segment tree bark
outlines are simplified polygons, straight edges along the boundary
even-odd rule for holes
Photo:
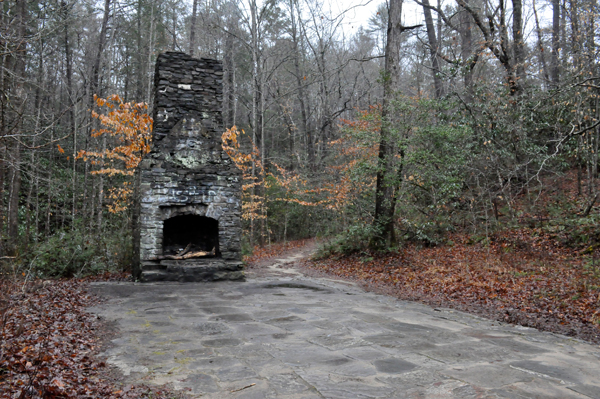
[[[586,32],[586,50],[585,54],[586,56],[587,76],[597,76],[596,64],[596,58],[597,50],[595,43],[595,36],[596,32],[595,25],[595,21],[598,17],[596,0],[589,0],[586,8],[585,17],[587,23],[585,28]]]
[[[464,68],[463,82],[464,84],[466,96],[465,97],[465,101],[468,105],[473,102],[474,91],[473,82],[473,70],[476,63],[472,56],[472,27],[470,14],[466,10],[461,10],[460,14],[461,50],[461,57]],[[469,0],[465,0],[466,4]]]
[[[98,91],[99,86],[100,72],[100,66],[102,57],[106,43],[106,39],[108,28],[108,23],[110,15],[111,0],[105,0],[104,5],[103,17],[102,21],[101,28],[99,35],[98,44],[96,55],[94,59],[92,70],[91,88],[89,95],[90,99],[90,103],[93,104],[93,98],[94,94],[100,94]]]
[[[19,200],[21,188],[21,173],[20,169],[21,157],[21,144],[15,141],[12,146],[9,156],[9,161],[8,166],[9,172],[8,179],[9,189],[8,224],[8,233],[9,243],[8,247],[10,252],[14,252],[18,243],[19,223]],[[20,130],[15,129],[14,132],[18,134]]]
[[[393,136],[393,117],[392,102],[398,89],[400,52],[399,47],[402,30],[401,23],[402,0],[389,0],[387,36],[385,52],[385,65],[383,81],[382,120],[380,135],[376,186],[375,213],[373,223],[374,232],[370,244],[371,249],[380,250],[397,245],[394,227],[394,217],[397,192],[399,185],[397,170],[398,166],[395,157],[398,147]]]
[[[236,124],[236,92],[235,81],[236,77],[235,50],[235,35],[234,37],[236,18],[235,9],[230,5],[227,10],[225,39],[223,55],[224,79],[223,97],[224,101],[223,107],[224,111],[224,120],[225,128],[230,128]]]
[[[532,4],[534,15],[536,30],[537,35],[538,39],[539,59],[542,66],[542,70],[544,78],[545,86],[549,85],[548,84],[550,79],[546,62],[543,40],[542,34],[540,26],[536,7],[535,0],[533,0]]]
[[[252,133],[253,142],[256,146],[260,133],[257,128],[263,124],[259,120],[260,95],[259,62],[259,53],[258,44],[259,46],[258,31],[257,8],[256,0],[251,0],[249,6],[250,6],[251,20],[251,37],[252,43],[251,45],[252,57]],[[254,244],[254,231],[255,229],[253,212],[250,218],[250,244],[252,248]],[[253,203],[256,194],[256,185],[254,185],[252,189],[251,200],[251,205],[252,213],[254,208]],[[252,164],[252,177],[255,178],[256,174],[256,170],[254,162]]]
[[[225,128],[230,128],[235,125],[235,78],[234,47],[234,38],[232,34],[226,32],[224,53],[223,57],[224,75],[224,120]]]
[[[552,41],[551,64],[550,71],[552,86],[557,89],[559,82],[559,65],[560,31],[560,17],[561,13],[560,0],[552,0],[553,12],[552,35]]]
[[[499,21],[492,21],[493,15],[488,15],[489,23],[485,22],[480,14],[465,0],[457,0],[457,3],[467,11],[473,19],[483,36],[483,45],[491,51],[501,64],[505,70],[507,81],[511,95],[513,95],[520,91],[520,84],[515,74],[515,67],[509,46],[509,42],[506,19],[505,0],[499,0],[497,13],[499,14]],[[500,41],[499,45],[495,45],[494,30],[498,27]],[[519,34],[522,36],[522,28]]]
[[[136,92],[135,90],[136,101],[141,101],[143,97],[144,79],[143,80],[144,73],[143,56],[142,29],[142,0],[137,0],[136,21],[137,28],[136,41],[136,45],[137,49],[135,57],[136,69]]]
[[[88,93],[89,108],[90,110],[94,108],[94,95],[102,96],[100,89],[100,70],[101,62],[105,47],[107,38],[108,24],[110,16],[111,4],[111,0],[105,0],[104,5],[103,17],[101,27],[99,34],[97,51],[93,63],[92,74],[90,88],[90,93]],[[103,190],[104,180],[102,174],[99,177],[99,184],[100,188],[98,192],[97,223],[97,228],[100,232],[102,223],[102,216]],[[91,136],[92,123],[90,123],[88,136]],[[92,196],[90,201],[94,202],[94,196]],[[102,140],[106,140],[104,135]]]
[[[16,5],[16,36],[18,41],[14,48],[13,61],[13,94],[16,106],[12,116],[12,133],[18,137],[23,133],[23,116],[25,109],[26,96],[24,83],[26,76],[26,66],[25,61],[27,50],[27,43],[26,38],[27,34],[28,12],[26,0],[17,0]],[[12,144],[9,156],[8,170],[9,196],[7,217],[8,219],[8,236],[9,250],[12,252],[16,251],[18,242],[19,224],[19,200],[21,192],[21,143],[16,139]]]
[[[316,149],[319,155],[318,160],[313,167],[316,169],[325,154],[325,146],[331,136],[332,118],[332,114],[329,96],[330,92],[325,54],[326,54],[326,47],[322,36],[319,41],[317,60],[317,65],[320,75],[319,93],[320,93],[321,100],[320,100],[322,109],[321,113],[321,117],[319,121],[319,134],[317,142],[319,144]]]
[[[290,0],[291,33],[293,46],[292,53],[294,64],[294,70],[296,78],[299,105],[300,109],[300,126],[302,133],[306,138],[309,169],[314,170],[316,160],[312,133],[309,127],[306,106],[305,95],[305,76],[302,74],[300,66],[300,48],[299,44],[300,36],[298,33],[298,23],[296,19],[296,10],[297,2],[294,0]],[[298,18],[300,14],[298,11]]]
[[[567,0],[562,0],[562,4],[560,8],[561,9],[560,18],[560,41],[561,45],[559,47],[564,54],[567,50],[568,46],[567,45],[567,31],[566,27],[567,25],[566,20],[568,12],[567,7]],[[560,61],[560,52],[558,55]]]
[[[141,235],[140,218],[141,200],[140,195],[141,173],[139,167],[135,170],[133,186],[133,200],[131,217],[132,237],[132,250],[133,254],[132,263],[132,275],[135,280],[139,279],[141,275],[140,252],[140,233]]]
[[[77,152],[77,138],[75,122],[75,118],[73,84],[73,66],[71,44],[69,35],[70,29],[70,13],[69,6],[65,1],[61,1],[61,7],[63,12],[64,32],[65,62],[65,70],[67,85],[68,108],[69,125],[73,148],[71,153],[76,154]],[[76,163],[77,161],[74,155],[72,161],[72,192],[71,227],[74,228],[77,210],[76,203],[76,186],[77,182]]]
[[[198,0],[193,0],[193,7],[190,24],[190,28],[189,49],[189,54],[194,57],[194,53],[196,45],[195,41],[196,29],[197,14]]]
[[[423,4],[424,4],[423,9],[425,20],[430,52],[433,74],[435,93],[435,98],[439,99],[444,96],[443,84],[440,76],[439,55],[439,48],[436,36],[435,28],[429,4],[429,0],[422,0]]]
[[[513,8],[513,40],[514,62],[516,73],[516,77],[518,81],[518,86],[522,87],[525,81],[525,53],[523,29],[523,22],[522,18],[523,12],[522,0],[512,0]]]
[[[581,51],[580,41],[581,39],[579,29],[579,17],[578,12],[579,12],[577,0],[570,0],[571,28],[571,52],[573,60],[573,65],[576,71],[579,71],[581,66],[581,58],[580,49]]]
[[[5,233],[6,209],[4,205],[5,197],[5,182],[7,171],[7,166],[6,162],[8,150],[7,145],[7,140],[6,136],[8,132],[7,100],[6,96],[0,96],[0,201],[3,201],[0,204],[0,256],[5,256],[5,244],[4,237]],[[8,91],[8,86],[9,82],[7,73],[9,66],[10,59],[8,51],[4,51],[0,56],[0,93],[4,93]],[[7,15],[4,13],[0,13],[0,26],[5,27]],[[0,41],[0,43],[5,50],[8,46],[8,43]]]

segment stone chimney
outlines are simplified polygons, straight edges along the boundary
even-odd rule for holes
[[[223,71],[221,62],[209,59],[195,59],[183,53],[167,52],[159,56],[156,62],[153,116],[154,120],[152,150],[139,165],[138,212],[137,227],[134,232],[136,249],[139,254],[139,264],[134,271],[134,276],[142,281],[207,281],[244,279],[241,251],[241,174],[222,148],[221,137],[224,130],[221,112]]]

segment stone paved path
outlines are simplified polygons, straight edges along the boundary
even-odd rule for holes
[[[120,335],[105,354],[109,363],[119,368],[129,382],[171,383],[177,388],[186,389],[197,398],[287,398],[291,399],[344,398],[600,398],[600,347],[564,337],[527,328],[502,324],[453,310],[439,309],[365,292],[355,286],[331,280],[307,278],[290,265],[290,258],[272,262],[269,277],[249,278],[247,282],[134,284],[130,283],[95,283],[93,289],[110,300],[91,310],[118,324]]]

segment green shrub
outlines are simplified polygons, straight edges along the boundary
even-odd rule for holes
[[[90,235],[86,229],[76,228],[77,229],[59,231],[46,239],[37,243],[32,251],[24,260],[24,267],[39,277],[79,277],[85,275],[99,274],[108,271],[119,271],[127,269],[131,263],[132,250],[131,243],[131,237],[128,233],[120,234],[104,234]]]
[[[352,225],[346,231],[325,242],[317,251],[315,255],[316,258],[327,257],[333,255],[346,255],[367,250],[369,241],[375,232],[372,224]]]

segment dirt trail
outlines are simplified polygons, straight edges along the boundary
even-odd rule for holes
[[[247,266],[245,275],[249,278],[259,278],[290,275],[302,275],[303,273],[299,271],[300,261],[308,258],[317,250],[318,244],[316,240],[308,240],[306,245],[285,250],[282,252],[273,256],[260,259],[254,262],[250,262]]]

